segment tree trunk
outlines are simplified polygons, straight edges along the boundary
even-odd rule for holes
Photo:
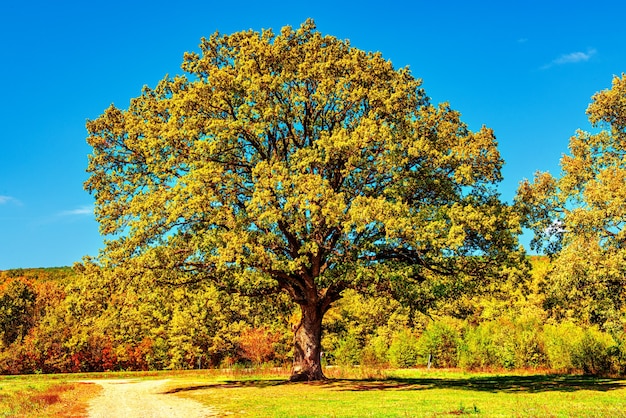
[[[315,303],[301,304],[302,317],[300,323],[294,330],[294,353],[292,374],[289,381],[313,381],[326,380],[321,368],[321,340],[322,322],[324,311]]]

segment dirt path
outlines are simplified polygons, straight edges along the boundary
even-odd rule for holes
[[[172,394],[166,394],[164,386],[167,380],[120,380],[104,379],[85,381],[101,385],[104,390],[99,396],[91,400],[88,411],[90,418],[153,418],[162,417],[201,418],[218,416],[216,411],[190,399],[185,399]]]

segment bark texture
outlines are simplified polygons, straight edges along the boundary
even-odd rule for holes
[[[324,311],[318,304],[301,305],[302,316],[301,321],[294,331],[294,354],[292,374],[289,381],[310,381],[327,380],[321,368],[321,344],[322,322]]]

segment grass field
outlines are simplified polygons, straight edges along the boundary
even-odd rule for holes
[[[419,417],[467,415],[494,417],[626,417],[626,380],[614,379],[600,379],[591,377],[532,374],[482,374],[447,371],[443,372],[414,370],[403,370],[388,373],[386,377],[354,378],[345,375],[327,382],[295,384],[285,382],[284,376],[266,377],[253,376],[233,379],[218,376],[201,384],[178,382],[171,392],[190,397],[217,408],[230,416],[281,417]]]
[[[144,379],[163,378],[170,379],[168,393],[174,396],[188,397],[217,408],[224,416],[245,417],[429,417],[464,415],[491,417],[626,417],[626,379],[619,379],[520,373],[467,373],[455,371],[402,370],[378,372],[360,369],[326,371],[331,380],[317,383],[287,383],[285,372],[266,370],[202,371],[143,373],[113,373],[80,375],[14,376],[0,378],[0,416],[78,416],[86,413],[86,401],[97,394],[97,387],[77,384],[80,379],[132,377]],[[72,414],[63,415],[62,411],[73,411]]]

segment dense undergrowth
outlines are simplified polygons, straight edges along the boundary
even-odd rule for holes
[[[187,369],[214,367],[244,367],[257,364],[286,365],[291,361],[292,339],[291,327],[299,320],[287,297],[277,296],[260,300],[222,292],[206,282],[184,287],[157,286],[148,289],[128,283],[121,286],[67,268],[0,271],[0,373],[5,374],[138,370]],[[535,257],[532,272],[521,282],[500,284],[495,290],[474,298],[459,297],[425,313],[380,294],[363,295],[349,291],[325,317],[323,344],[323,361],[327,366],[338,365],[404,368],[416,366],[473,370],[516,369],[545,369],[563,373],[622,375],[626,373],[626,334],[622,313],[603,314],[602,321],[591,321],[590,307],[578,309],[555,302],[558,295],[547,283],[548,260]]]

